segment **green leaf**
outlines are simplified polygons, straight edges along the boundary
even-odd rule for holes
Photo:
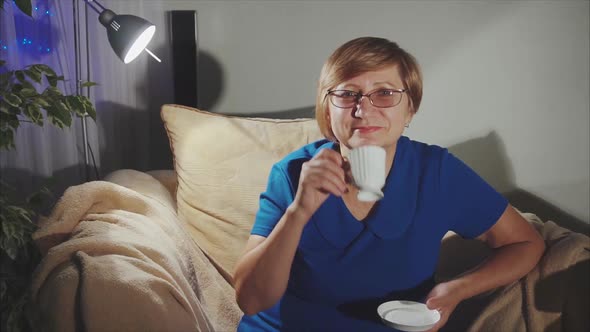
[[[81,84],[82,89],[83,88],[86,87],[90,87],[98,85],[98,83],[93,82],[89,81],[87,82],[85,82]]]
[[[25,81],[23,81],[22,84],[18,84],[23,87],[22,88],[22,89],[29,88],[27,89],[32,89],[36,91],[36,89],[34,85],[30,82],[27,80]]]
[[[36,65],[32,65],[31,68],[37,70],[38,72],[42,72],[46,74],[46,76],[54,76],[56,77],[57,75],[54,70],[50,67],[46,65],[42,64],[34,64]]]
[[[40,208],[45,199],[53,197],[53,196],[50,190],[46,187],[42,187],[41,189],[28,196],[26,200],[27,203],[34,208]]]
[[[96,111],[94,106],[90,100],[85,96],[80,96],[83,98],[81,98],[85,106],[85,111],[89,117],[90,116],[95,122],[96,120]]]
[[[1,103],[0,101],[0,113],[11,114],[8,107],[8,104],[7,104],[2,101]]]
[[[68,112],[69,113],[74,113],[74,111],[67,102],[66,99],[67,96],[63,96],[63,97],[59,99],[58,104],[57,102],[58,107],[62,107],[63,105],[64,110]]]
[[[76,96],[72,95],[74,96],[67,96],[66,98],[66,102],[72,111],[74,111],[77,115],[82,116],[86,115],[86,112],[85,107],[86,107],[82,98],[84,96]]]
[[[6,103],[2,104],[8,108],[8,112],[0,112],[0,127],[3,127],[12,126],[12,121],[16,121],[18,127],[19,122],[17,116],[22,113],[21,112],[21,108],[12,107]]]
[[[58,80],[57,80],[55,76],[46,76],[46,78],[48,82],[49,85],[53,87],[56,87],[57,85]]]
[[[6,71],[8,72],[1,73],[0,76],[0,86],[2,90],[5,90],[10,82],[11,79],[13,74],[14,74],[14,71]]]
[[[18,107],[22,104],[22,100],[16,95],[12,93],[7,93],[4,99],[8,104],[14,107]]]
[[[16,259],[18,255],[18,250],[16,245],[12,243],[11,243],[5,247],[4,250],[6,253],[13,261],[16,260]]]
[[[48,109],[48,115],[51,119],[52,123],[60,128],[70,127],[72,122],[71,113],[68,111],[66,106],[61,102],[59,102],[54,105]]]
[[[0,129],[0,149],[10,150],[11,149],[15,148],[14,141],[14,134],[13,129],[9,128],[5,130],[4,129]]]
[[[26,79],[25,74],[23,70],[18,70],[14,72],[14,73],[16,77],[21,83],[26,82]]]
[[[41,112],[39,105],[32,103],[27,105],[27,107],[25,111],[25,115],[31,119],[34,123],[40,126],[44,125],[43,124],[43,115]]]
[[[18,222],[22,223],[23,222],[32,223],[31,217],[32,217],[34,213],[30,210],[19,206],[11,206],[14,211],[18,214],[20,221]]]
[[[14,233],[15,235],[13,224],[9,222],[3,222],[1,226],[3,234],[4,234],[6,238],[10,238],[14,237]]]
[[[24,88],[23,84],[19,83],[14,83],[11,88],[10,90],[13,94],[20,95],[20,91]]]
[[[9,126],[13,128],[15,131],[20,125],[20,121],[18,120],[17,113],[14,113],[8,120],[7,122]],[[18,109],[18,114],[20,114],[20,109]],[[13,110],[16,108],[12,108]]]
[[[38,83],[41,83],[42,78],[41,73],[33,69],[26,69],[25,72],[25,74],[31,78],[34,81]]]
[[[23,88],[20,92],[21,93],[21,97],[23,97],[27,98],[34,97],[38,95],[38,93],[36,90],[36,89],[27,88]]]
[[[62,92],[57,87],[51,86],[49,87],[47,87],[45,91],[46,92],[51,96],[54,97],[58,96],[62,96]]]
[[[34,102],[39,105],[43,108],[46,108],[50,106],[50,104],[42,95],[38,95],[38,97],[34,99]]]
[[[31,0],[15,0],[15,2],[17,6],[21,11],[27,15],[32,18],[32,5]]]
[[[66,95],[58,88],[59,82],[65,80],[64,76],[57,74],[50,66],[43,64],[36,64],[12,71],[7,71],[5,60],[0,60],[0,64],[4,72],[0,74],[0,149],[13,149],[16,130],[22,122],[29,121],[42,126],[47,120],[59,128],[71,127],[74,114],[80,116],[89,116],[96,122],[96,109],[88,97],[73,95]],[[99,84],[94,82],[79,82],[81,88],[88,88]],[[36,83],[41,84],[46,80],[47,84],[42,92]],[[1,4],[10,0],[0,0]],[[46,121],[45,117],[44,109],[48,115]],[[0,204],[4,199],[0,197]],[[5,214],[3,209],[0,215]]]

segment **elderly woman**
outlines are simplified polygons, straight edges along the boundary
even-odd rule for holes
[[[352,40],[339,47],[329,58],[321,71],[316,104],[316,119],[326,139],[309,144],[291,153],[272,167],[266,191],[260,195],[259,210],[244,253],[237,264],[234,277],[238,304],[245,312],[237,331],[392,331],[379,320],[376,309],[379,304],[389,300],[411,300],[425,302],[427,307],[440,311],[440,319],[431,330],[436,331],[442,327],[462,300],[516,280],[534,268],[544,250],[544,244],[538,233],[508,203],[504,198],[467,166],[443,148],[411,140],[402,134],[419,108],[422,95],[422,76],[415,58],[393,42],[380,38],[366,37]],[[466,238],[476,238],[494,249],[492,256],[475,269],[452,280],[434,285],[433,276],[437,263],[442,238],[449,229]],[[359,201],[346,158],[350,150],[365,145],[378,145],[386,150],[386,181],[383,188],[384,198],[376,202]]]

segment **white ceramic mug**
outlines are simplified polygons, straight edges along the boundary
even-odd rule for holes
[[[386,153],[385,149],[379,146],[369,145],[365,145],[351,150],[348,157],[355,185],[360,189],[357,198],[361,201],[370,202],[379,200],[384,197],[382,189],[385,184],[386,175],[385,170]]]

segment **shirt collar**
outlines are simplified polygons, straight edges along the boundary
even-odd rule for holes
[[[407,137],[403,136],[398,140],[393,164],[383,189],[384,199],[378,202],[364,222],[355,221],[340,198],[330,195],[324,203],[316,212],[311,221],[322,236],[335,247],[344,248],[356,239],[365,228],[380,238],[391,239],[399,237],[405,233],[414,218],[418,189],[418,179],[417,160],[410,141]],[[319,148],[318,152],[323,148],[335,148],[335,142],[328,142]]]

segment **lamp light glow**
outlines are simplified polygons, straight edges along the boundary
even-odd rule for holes
[[[126,64],[132,61],[144,50],[151,40],[155,33],[156,27],[153,25],[151,25],[142,32],[136,39],[132,44],[127,53],[124,57],[124,63]]]
[[[161,62],[161,59],[160,59],[146,47],[145,50],[149,55],[153,57],[156,61]]]

